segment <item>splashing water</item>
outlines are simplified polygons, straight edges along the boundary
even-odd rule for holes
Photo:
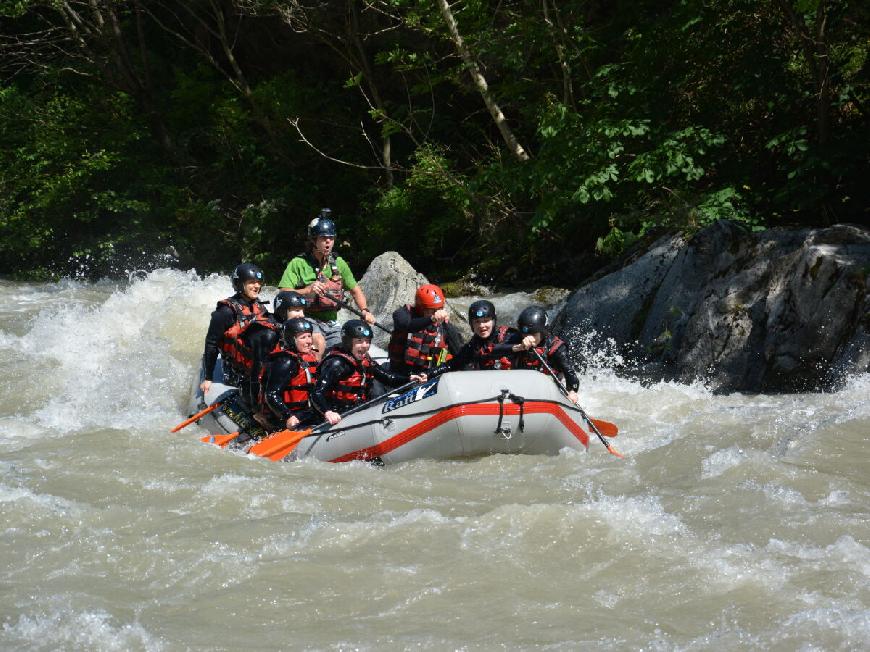
[[[0,282],[0,506],[2,510],[0,644],[2,649],[467,648],[526,647],[630,649],[866,649],[870,643],[870,490],[866,458],[870,416],[870,375],[857,376],[836,394],[716,396],[700,384],[654,383],[646,387],[616,375],[624,363],[609,350],[591,350],[578,338],[571,342],[588,366],[581,380],[581,403],[590,414],[618,423],[621,462],[593,442],[588,453],[565,451],[556,457],[504,456],[457,462],[418,461],[380,470],[361,464],[275,464],[200,445],[196,426],[170,436],[168,429],[183,418],[211,309],[230,291],[228,278],[159,269],[125,283],[64,281],[53,285]],[[518,294],[498,308],[505,318],[529,299]]]

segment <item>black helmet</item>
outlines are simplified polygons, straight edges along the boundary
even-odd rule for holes
[[[496,313],[494,305],[489,300],[478,300],[471,304],[468,311],[469,323],[475,319],[486,318],[496,319]]]
[[[372,328],[364,321],[357,319],[351,319],[344,323],[341,330],[342,340],[342,346],[349,352],[352,346],[352,340],[355,338],[366,338],[370,340],[373,336]]]
[[[313,333],[313,324],[308,320],[304,318],[293,318],[284,322],[282,328],[282,338],[285,346],[292,350],[296,350],[295,341],[295,335],[306,333]]]
[[[231,277],[233,289],[237,292],[242,292],[244,283],[247,281],[256,280],[262,282],[264,278],[262,270],[256,265],[252,263],[241,263],[235,268]]]
[[[293,309],[304,309],[308,306],[308,302],[305,297],[294,291],[289,291],[285,290],[278,293],[273,301],[274,314],[276,319],[280,322],[284,322],[287,318],[287,311]]]
[[[331,209],[327,208],[323,208],[318,216],[309,223],[307,231],[309,239],[313,240],[320,236],[326,236],[335,238],[337,234],[335,222],[331,218]]]
[[[537,306],[529,306],[522,311],[519,316],[517,321],[520,332],[524,335],[538,333],[546,336],[549,323],[548,317],[544,308]]]

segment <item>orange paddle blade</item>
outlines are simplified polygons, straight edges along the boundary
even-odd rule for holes
[[[619,452],[611,446],[606,447],[609,453],[621,459],[624,459],[624,455]]]
[[[608,437],[616,437],[619,431],[618,428],[614,423],[598,419],[590,419],[594,424],[602,435]]]
[[[224,448],[234,439],[239,435],[239,431],[227,434],[214,434],[201,437],[201,442],[214,444],[222,448]]]
[[[186,420],[172,428],[170,432],[175,433],[194,422],[197,421],[204,416],[218,408],[221,404],[217,402],[210,406],[191,416]]]
[[[248,453],[267,458],[273,461],[278,461],[290,454],[304,437],[311,433],[311,429],[301,430],[302,431],[283,430],[275,433],[257,443],[249,449]]]

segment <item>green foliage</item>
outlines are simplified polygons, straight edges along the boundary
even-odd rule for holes
[[[68,258],[89,255],[105,258],[117,244],[124,241],[149,212],[149,204],[131,192],[128,183],[136,163],[134,151],[140,146],[141,133],[130,121],[129,99],[122,94],[79,96],[60,94],[43,97],[29,97],[11,86],[0,90],[0,120],[5,126],[0,147],[0,265],[4,268],[23,268],[49,261],[62,269]],[[102,130],[102,138],[91,139],[91,132]],[[101,116],[112,116],[107,129]]]
[[[617,226],[613,226],[605,236],[597,238],[595,248],[597,253],[609,257],[615,257],[621,253],[629,246],[638,240],[638,236],[630,231],[627,232],[622,230]]]
[[[305,225],[321,206],[332,206],[355,270],[385,249],[397,249],[423,271],[446,280],[461,278],[470,270],[497,282],[552,281],[561,286],[601,265],[656,227],[698,229],[721,218],[755,227],[865,220],[870,198],[866,162],[870,12],[863,2],[759,0],[641,0],[626,6],[575,0],[543,3],[468,1],[451,3],[458,26],[511,130],[531,156],[527,162],[514,161],[456,49],[436,4],[428,0],[298,3],[275,0],[217,3],[192,0],[182,12],[178,3],[133,4],[98,0],[80,17],[89,28],[71,34],[64,3],[9,0],[0,3],[5,29],[0,54],[0,273],[62,273],[86,260],[95,274],[106,273],[132,252],[174,245],[186,264],[205,270],[231,268],[241,257],[257,261],[275,276],[301,245]],[[99,12],[115,12],[121,39],[100,27]],[[221,43],[217,9],[232,40]]]
[[[452,252],[472,235],[469,209],[471,198],[466,184],[449,169],[449,160],[436,147],[426,146],[414,152],[412,167],[404,183],[381,194],[373,209],[367,236],[375,245],[368,254],[375,255],[385,250],[398,250],[415,265],[427,268],[441,266],[444,255]]]

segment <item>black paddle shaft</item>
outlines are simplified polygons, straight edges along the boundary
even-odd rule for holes
[[[546,370],[552,377],[554,381],[564,395],[568,398],[568,392],[566,388],[558,378],[552,368],[546,361],[544,357],[533,347],[530,350],[537,358]],[[598,437],[603,445],[610,451],[611,447],[605,439],[592,420],[580,406],[575,404],[583,419]]]
[[[340,306],[355,314],[361,318],[365,320],[364,314],[362,311],[350,305],[347,301],[336,299],[334,299]],[[393,330],[386,327],[375,321],[373,326],[376,326],[385,332],[391,335],[393,334]]]
[[[380,396],[355,406],[341,415],[342,419],[348,416],[385,400],[395,394],[409,389],[413,386],[419,384],[418,381],[411,381],[411,382],[390,390]],[[319,437],[326,433],[331,425],[327,421],[317,426],[313,427],[307,437],[316,435]]]

